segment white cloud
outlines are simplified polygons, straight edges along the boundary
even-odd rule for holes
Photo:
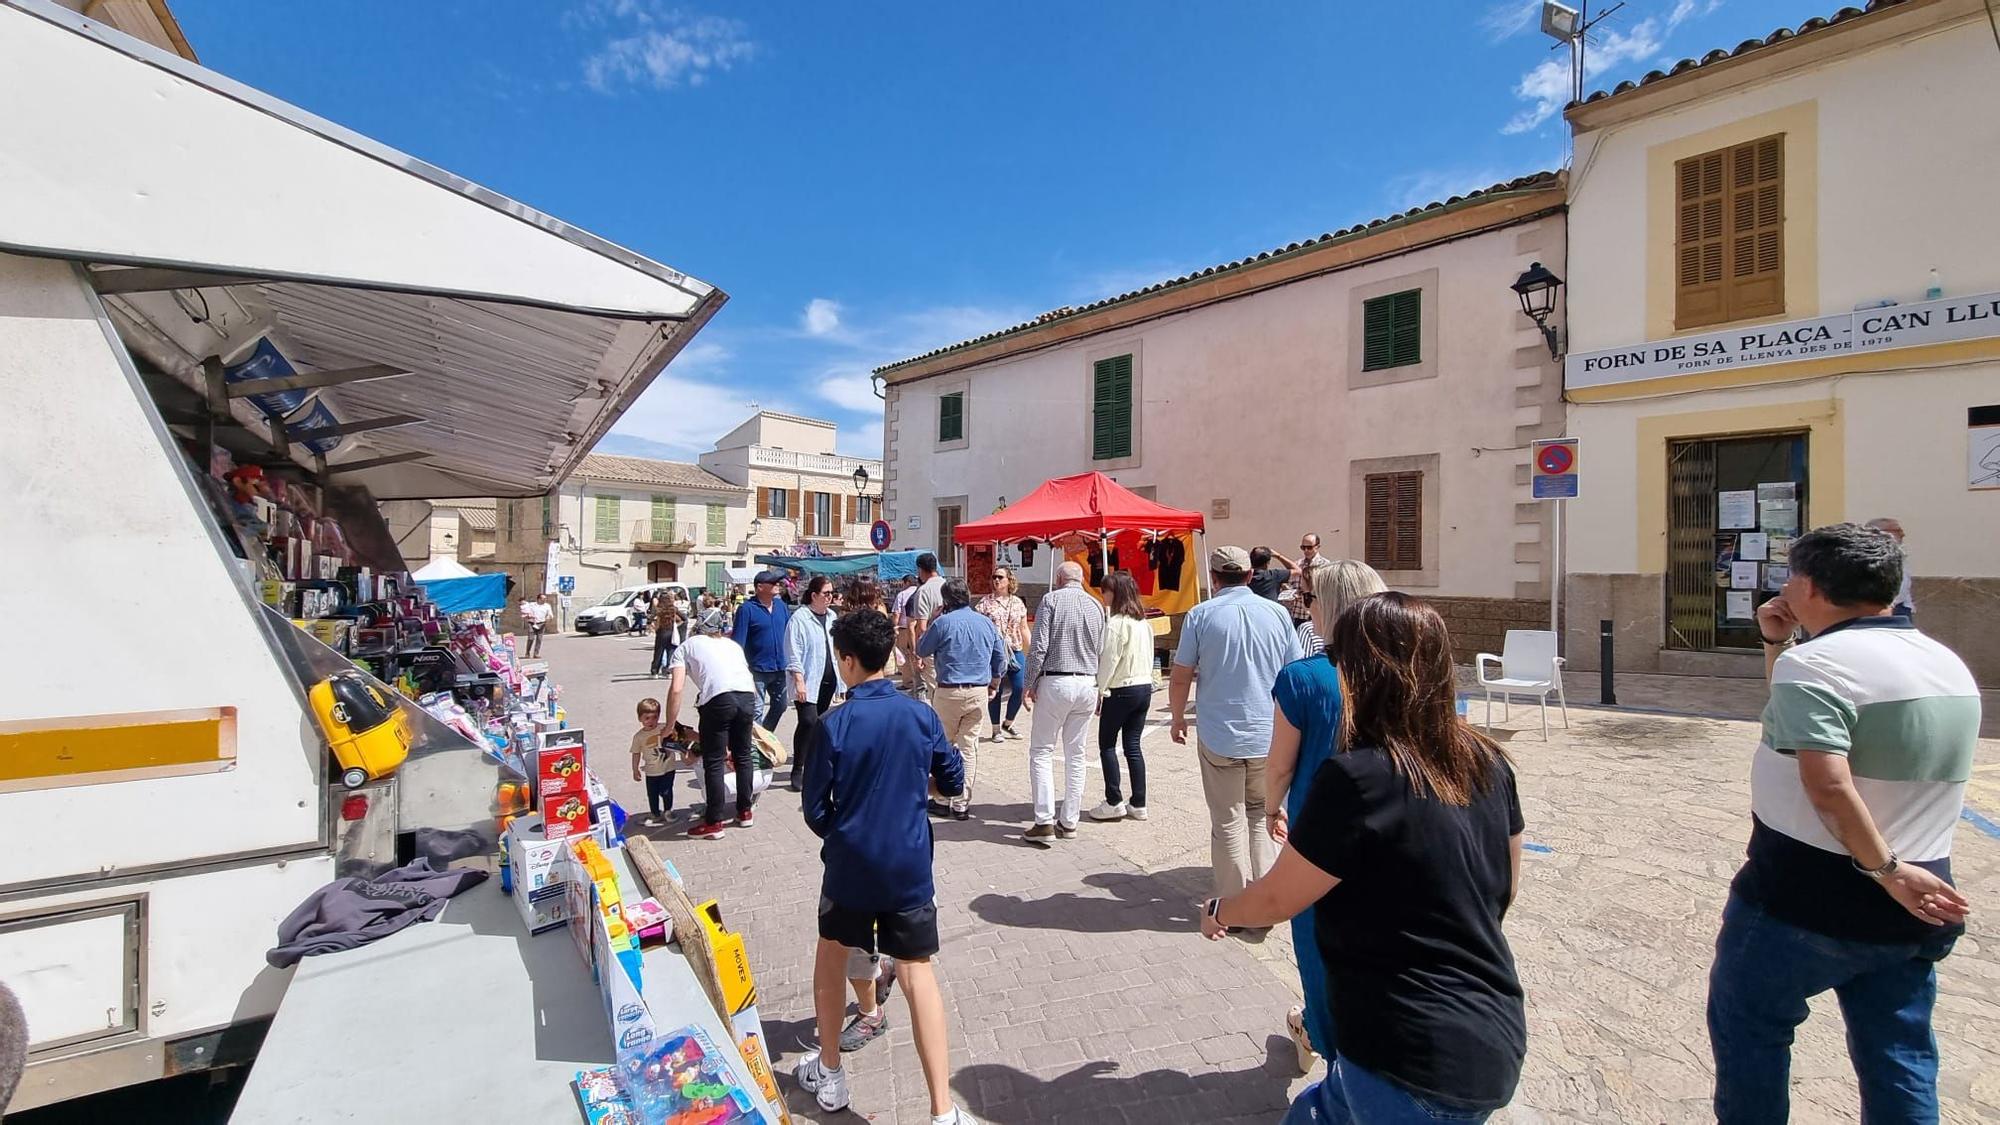
[[[879,417],[867,422],[842,428],[837,438],[837,452],[849,456],[880,460],[883,454],[884,444],[884,423]],[[880,495],[880,483],[870,486],[871,495]]]
[[[882,409],[882,401],[876,397],[870,377],[871,368],[860,366],[850,369],[833,368],[824,373],[817,389],[820,398],[841,408],[861,413],[876,413]]]
[[[1515,134],[1530,131],[1558,114],[1572,97],[1570,64],[1566,55],[1558,54],[1527,72],[1517,84],[1515,94],[1531,104],[1503,125],[1502,133]],[[1607,31],[1594,35],[1586,56],[1585,75],[1587,88],[1600,74],[1627,63],[1645,61],[1657,55],[1664,44],[1657,20],[1650,18],[1636,24],[1627,32]]]
[[[1721,7],[1725,0],[1677,0],[1675,6],[1667,18],[1666,27],[1669,33],[1690,18],[1701,18],[1713,13]]]
[[[1490,7],[1479,19],[1479,27],[1493,42],[1498,42],[1537,25],[1538,16],[1542,6],[1542,0],[1501,0]]]
[[[840,307],[837,302],[826,298],[813,298],[806,306],[802,319],[804,330],[809,336],[824,337],[832,335],[840,329]]]
[[[731,380],[711,381],[680,376],[671,364],[613,426],[613,433],[644,439],[675,451],[673,455],[689,460],[712,447],[717,439],[761,408],[786,409],[785,403],[760,397],[758,390]]]
[[[612,27],[611,36],[583,61],[584,82],[602,94],[630,87],[660,89],[702,85],[712,73],[730,69],[735,64],[754,57],[758,49],[740,20],[688,13],[651,0],[596,0],[579,11],[571,22],[593,28]]]

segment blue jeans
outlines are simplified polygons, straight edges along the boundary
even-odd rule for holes
[[[1023,704],[1024,678],[1024,653],[1016,652],[1012,655],[1007,671],[1003,674],[1000,689],[988,702],[989,721],[996,726],[1001,722],[1001,700],[1003,696],[1008,698],[1006,721],[1011,723],[1018,714]]]
[[[1455,1105],[1420,1095],[1338,1056],[1330,1059],[1327,1077],[1302,1091],[1283,1118],[1281,1125],[1419,1125],[1435,1121],[1484,1122],[1492,1110]]]
[[[1733,891],[1725,908],[1710,979],[1707,1018],[1716,1069],[1714,1108],[1720,1124],[1784,1122],[1789,1113],[1789,1064],[1795,1028],[1808,1016],[1808,998],[1832,989],[1836,994],[1847,1030],[1850,1059],[1859,1080],[1863,1123],[1938,1122],[1937,1084],[1938,1056],[1931,1022],[1936,993],[1935,963],[1951,952],[1955,933],[1915,943],[1889,944],[1850,941],[1825,936],[1777,920]],[[1882,892],[1857,881],[1857,894]]]
[[[785,709],[790,685],[790,675],[785,670],[769,671],[756,671],[752,672],[759,716],[758,723],[768,731],[774,731]]]

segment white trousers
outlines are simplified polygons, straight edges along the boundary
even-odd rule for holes
[[[1030,738],[1029,761],[1035,823],[1046,824],[1059,821],[1065,827],[1075,827],[1080,817],[1086,770],[1084,754],[1086,731],[1099,699],[1095,675],[1043,676],[1036,686]],[[1053,758],[1059,742],[1063,751],[1066,783],[1059,814],[1054,791]]]

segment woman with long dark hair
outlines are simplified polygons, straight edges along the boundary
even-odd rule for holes
[[[820,720],[842,689],[831,641],[831,629],[838,616],[832,611],[833,589],[831,578],[815,574],[805,585],[805,604],[789,616],[784,642],[786,665],[791,678],[797,723],[794,739],[794,758],[788,788],[799,791],[816,744]]]
[[[1202,934],[1216,941],[1233,928],[1268,927],[1316,905],[1315,943],[1328,975],[1335,1049],[1326,1077],[1298,1096],[1286,1123],[1480,1121],[1512,1099],[1526,1049],[1524,996],[1501,924],[1518,882],[1522,821],[1514,773],[1502,749],[1457,716],[1450,636],[1435,608],[1390,591],[1355,602],[1334,624],[1327,648],[1341,676],[1346,712],[1343,746],[1319,769],[1275,866],[1239,894],[1203,905]]]
[[[1272,691],[1275,705],[1272,738],[1264,773],[1267,831],[1281,848],[1286,842],[1291,820],[1300,814],[1312,783],[1338,743],[1343,711],[1338,671],[1317,637],[1332,635],[1335,623],[1346,607],[1387,588],[1378,573],[1363,562],[1345,559],[1316,568],[1308,577],[1307,595],[1311,600],[1312,620],[1300,628],[1314,632],[1314,643],[1307,644],[1309,655],[1282,668]],[[1334,1039],[1325,970],[1314,943],[1315,909],[1309,906],[1292,919],[1291,926],[1304,1003],[1288,1012],[1287,1025],[1302,1073],[1310,1070],[1314,1055],[1332,1057]]]
[[[649,675],[664,676],[676,648],[686,640],[686,624],[676,601],[664,593],[656,601],[656,612],[653,627],[654,637]]]
[[[1097,673],[1100,700],[1098,741],[1106,788],[1105,802],[1088,811],[1092,820],[1147,819],[1145,765],[1142,750],[1142,737],[1153,691],[1154,634],[1145,619],[1145,609],[1136,580],[1129,572],[1120,571],[1108,576],[1104,589],[1108,609]],[[1122,790],[1117,748],[1121,740],[1130,775],[1131,791],[1129,805]]]

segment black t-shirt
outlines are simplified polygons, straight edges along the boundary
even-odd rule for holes
[[[1248,584],[1253,592],[1268,599],[1277,600],[1280,592],[1291,579],[1291,572],[1279,566],[1252,571]]]
[[[1511,886],[1509,838],[1523,829],[1514,774],[1499,762],[1491,788],[1463,808],[1416,795],[1379,748],[1335,753],[1318,772],[1290,833],[1290,844],[1305,860],[1341,880],[1316,906],[1316,939],[1327,973],[1338,1052],[1358,1064],[1421,1094],[1477,1107],[1498,1108],[1512,1099],[1526,1049],[1524,996],[1501,925]]]

